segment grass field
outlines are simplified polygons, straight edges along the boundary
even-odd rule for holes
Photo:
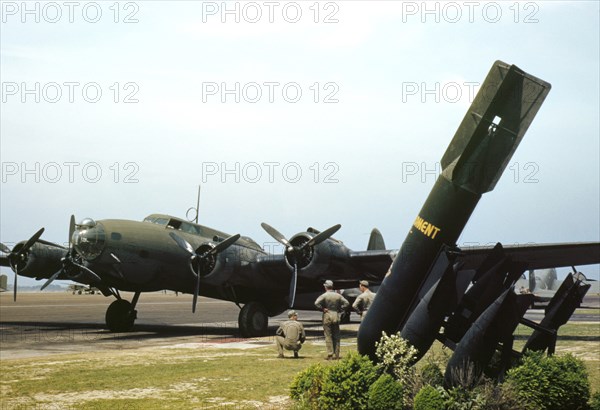
[[[288,397],[288,387],[295,374],[313,363],[324,362],[325,348],[322,341],[306,342],[300,359],[276,359],[276,346],[266,339],[232,348],[197,343],[168,347],[146,347],[134,350],[123,350],[8,360],[1,360],[0,393],[0,409],[80,409],[143,409],[181,408],[216,409],[291,408],[292,404]],[[557,346],[557,353],[570,352],[584,360],[589,371],[592,391],[600,390],[600,323],[570,323],[561,329]],[[521,347],[529,330],[520,327],[516,333],[516,348]],[[356,349],[354,337],[343,340],[342,354]],[[447,354],[438,343],[428,354],[440,356]]]

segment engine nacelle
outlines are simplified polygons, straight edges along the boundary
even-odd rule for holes
[[[16,266],[12,266],[12,270],[18,272],[19,275],[25,276],[37,279],[48,278],[62,267],[61,259],[68,253],[66,249],[38,242],[33,244],[31,248],[27,252],[23,260],[18,262]],[[14,246],[13,252],[17,252],[27,243],[23,241]]]
[[[262,256],[263,252],[257,250],[240,244],[235,244],[216,254],[210,254],[202,260],[196,258],[189,261],[195,272],[200,272],[203,280],[213,285],[221,285],[229,279],[241,265],[248,264],[255,262],[258,254]],[[215,248],[216,244],[212,242],[205,242],[196,249],[196,253],[201,255]],[[199,266],[202,269],[198,270]]]
[[[327,276],[326,273],[336,269],[335,260],[347,260],[350,250],[340,242],[334,239],[329,238],[318,244],[313,246],[307,246],[298,251],[293,251],[288,248],[285,252],[285,262],[292,271],[296,261],[299,271],[305,269],[310,272],[313,277]],[[289,241],[292,246],[297,249],[301,247],[317,234],[313,232],[303,232],[295,235]]]

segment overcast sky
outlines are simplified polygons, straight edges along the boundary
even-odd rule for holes
[[[496,59],[511,63],[552,84],[553,88],[494,191],[482,197],[458,244],[513,244],[600,241],[599,96],[599,5],[598,1],[474,2],[284,2],[199,2],[189,1],[77,2],[1,2],[0,44],[2,99],[0,109],[1,163],[0,240],[11,247],[45,226],[44,240],[66,243],[69,217],[142,219],[155,211],[185,217],[187,209],[195,205],[198,184],[202,184],[200,223],[223,231],[250,236],[263,245],[273,242],[259,225],[266,221],[289,237],[311,225],[320,230],[341,222],[337,237],[355,250],[365,249],[372,227],[382,230],[388,248],[399,248],[436,178],[440,160],[479,86]],[[597,278],[598,266],[581,269]],[[12,271],[2,268],[12,282]]]

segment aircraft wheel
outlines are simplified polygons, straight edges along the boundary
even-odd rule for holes
[[[268,327],[268,315],[264,306],[257,302],[251,302],[244,305],[239,314],[238,323],[242,337],[254,337],[266,335]]]
[[[132,308],[132,304],[125,300],[121,299],[115,301],[110,304],[106,312],[106,324],[109,330],[113,332],[126,332],[131,330],[137,315],[137,311]]]

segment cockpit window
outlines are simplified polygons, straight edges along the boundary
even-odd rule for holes
[[[182,222],[180,226],[180,229],[185,232],[196,235],[200,235],[200,230],[197,226],[184,222]]]
[[[146,217],[143,221],[164,226],[168,229],[172,229],[207,238],[217,237],[212,241],[219,242],[230,236],[222,232],[210,228],[167,216],[153,214]],[[248,238],[242,238],[251,242],[251,247],[254,247],[260,250],[260,246]]]
[[[160,225],[165,225],[167,224],[169,220],[166,218],[157,217],[153,217],[149,216],[144,219],[144,222],[148,222]]]
[[[168,221],[167,228],[178,229],[180,229],[180,227],[182,223],[182,221],[175,219],[171,219]]]

